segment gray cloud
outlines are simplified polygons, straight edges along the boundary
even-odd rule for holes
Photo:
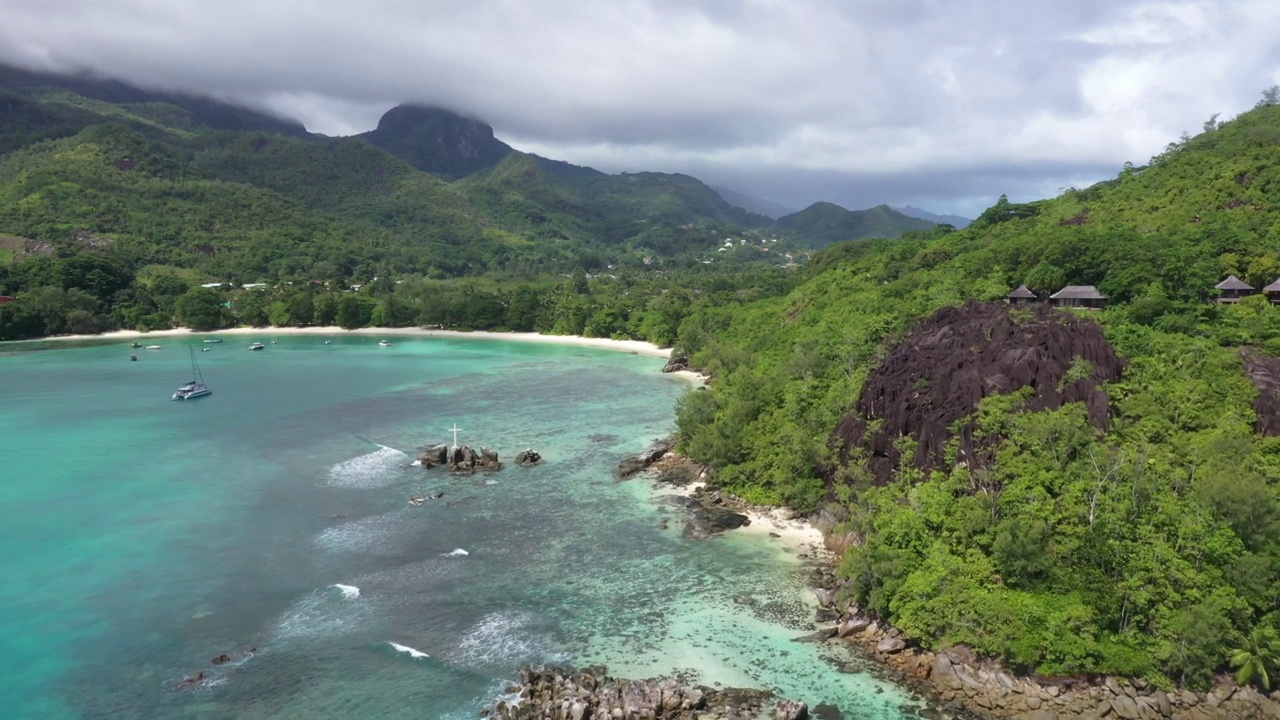
[[[1229,116],[1252,105],[1260,89],[1280,80],[1280,6],[1269,0],[1166,0],[1119,3],[1102,0],[624,0],[603,3],[566,0],[312,0],[308,2],[248,0],[5,0],[5,22],[0,27],[0,60],[53,71],[89,68],[138,83],[207,93],[298,118],[315,131],[343,135],[370,129],[389,106],[406,100],[441,105],[483,118],[516,147],[610,171],[652,169],[684,172],[796,206],[824,198],[852,207],[908,202],[937,211],[978,212],[1002,192],[1023,200],[1113,175],[1124,161],[1143,162],[1184,130],[1195,130],[1214,111]]]

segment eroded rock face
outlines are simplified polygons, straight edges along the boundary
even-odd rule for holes
[[[1260,393],[1252,406],[1256,415],[1255,431],[1267,437],[1280,436],[1280,358],[1270,357],[1251,349],[1241,349],[1240,354],[1247,375]]]
[[[1031,411],[1056,409],[1073,402],[1085,402],[1090,420],[1102,430],[1108,427],[1108,396],[1099,385],[1119,379],[1125,366],[1094,321],[1043,307],[1012,314],[1005,305],[971,301],[960,307],[944,308],[915,327],[895,346],[867,380],[855,408],[842,418],[831,441],[842,466],[861,454],[878,483],[887,483],[903,461],[923,470],[948,469],[959,460],[972,468],[989,467],[991,438],[975,438],[973,422],[961,426],[960,457],[947,457],[945,451],[953,424],[973,414],[982,398],[1032,388],[1024,408]],[[915,456],[903,459],[894,442],[903,436],[916,440]],[[1073,365],[1085,375],[1067,379]]]

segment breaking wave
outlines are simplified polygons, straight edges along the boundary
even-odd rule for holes
[[[378,450],[335,464],[329,469],[329,486],[357,489],[372,489],[386,486],[397,482],[397,472],[410,464],[410,456],[403,452],[386,446],[379,446]]]
[[[398,652],[406,653],[413,659],[427,658],[430,657],[427,653],[417,650],[411,647],[388,641],[388,644]]]

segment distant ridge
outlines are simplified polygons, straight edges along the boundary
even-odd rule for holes
[[[949,224],[958,229],[962,229],[971,223],[972,219],[954,215],[941,215],[932,213],[909,205],[899,207],[893,207],[894,210],[910,217],[925,220],[939,224]]]
[[[799,212],[779,218],[776,222],[777,226],[791,233],[796,239],[816,248],[842,241],[869,238],[896,238],[909,230],[928,230],[936,225],[932,222],[910,217],[885,205],[880,205],[866,210],[851,211],[830,202],[818,202]]]
[[[787,207],[775,202],[721,186],[711,185],[710,187],[718,193],[729,204],[756,214],[765,216],[775,220],[783,216],[795,213],[798,209]]]

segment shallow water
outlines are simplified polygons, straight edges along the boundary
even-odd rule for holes
[[[689,385],[658,372],[661,360],[583,348],[464,339],[400,339],[385,349],[373,338],[284,337],[258,354],[244,349],[257,338],[231,338],[198,357],[213,396],[183,403],[167,397],[191,373],[185,339],[162,338],[160,351],[131,350],[125,345],[14,344],[0,347],[0,568],[0,703],[8,717],[215,718],[472,717],[522,662],[605,663],[614,675],[649,676],[679,671],[706,683],[774,688],[789,696],[839,705],[847,717],[897,719],[912,702],[900,689],[863,675],[837,672],[826,647],[793,642],[813,626],[804,560],[762,534],[691,542],[680,537],[681,512],[655,502],[647,481],[614,482],[616,461],[672,430],[672,403]],[[447,441],[456,422],[462,443],[492,446],[507,460],[524,447],[537,448],[548,461],[539,467],[461,478],[411,465],[417,447]],[[208,680],[192,690],[177,688],[182,679],[201,670]],[[441,491],[445,496],[413,508],[405,499]],[[215,667],[209,660],[223,652],[233,661]]]

